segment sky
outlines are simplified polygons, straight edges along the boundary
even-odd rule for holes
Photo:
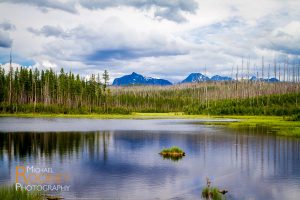
[[[250,62],[250,73],[255,73],[263,58],[266,66],[275,62],[282,63],[288,58],[289,63],[300,63],[300,0],[294,0],[160,0],[92,0],[88,1],[80,0],[46,0],[42,1],[34,0],[0,0],[0,63],[6,67],[9,60],[9,56],[11,49],[14,66],[19,65],[44,69],[51,68],[59,72],[61,67],[83,76],[100,73],[107,69],[112,80],[117,77],[134,72],[147,76],[163,78],[175,82],[181,81],[189,74],[193,72],[206,73],[209,77],[216,74],[231,76],[232,68]]]

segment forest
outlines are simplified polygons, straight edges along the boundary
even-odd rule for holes
[[[300,107],[298,102],[300,98],[299,87],[299,69],[295,68],[289,77],[285,70],[280,82],[267,82],[262,79],[252,80],[238,77],[234,80],[230,81],[214,82],[203,82],[183,84],[177,84],[170,86],[109,86],[109,72],[105,70],[103,74],[92,74],[89,79],[84,78],[71,72],[65,72],[63,68],[58,73],[51,69],[43,70],[34,69],[23,67],[13,69],[12,66],[8,72],[0,66],[0,113],[50,113],[77,114],[104,113],[129,114],[133,112],[152,112],[156,113],[167,112],[184,112],[187,114],[201,114],[224,115],[234,114],[239,115],[293,115],[299,113]]]

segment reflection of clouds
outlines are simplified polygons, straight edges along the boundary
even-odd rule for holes
[[[0,125],[1,127],[0,132],[81,132],[104,131],[118,131],[116,130],[123,131],[125,130],[130,131],[159,131],[157,132],[166,131],[200,131],[207,128],[201,126],[188,124],[187,122],[192,122],[203,121],[201,120],[196,120],[178,119],[170,120],[166,119],[156,120],[139,120],[125,119],[121,120],[115,119],[106,120],[96,119],[75,119],[61,118],[57,119],[53,118],[22,118],[2,117],[0,120]]]
[[[281,138],[277,138],[271,135],[260,134],[265,130],[253,130],[241,131],[237,133],[218,133],[217,129],[214,134],[208,132],[199,134],[177,134],[164,132],[160,134],[147,132],[143,134],[136,132],[115,132],[114,137],[115,146],[121,147],[123,151],[127,151],[130,153],[138,152],[145,153],[150,160],[153,160],[147,153],[157,150],[152,146],[167,146],[176,143],[188,152],[186,160],[180,163],[180,168],[176,170],[179,173],[185,170],[185,175],[180,174],[175,174],[175,180],[188,178],[185,184],[194,187],[188,183],[199,179],[203,179],[207,176],[212,178],[216,184],[229,189],[233,198],[255,198],[266,199],[271,196],[274,199],[282,199],[282,196],[273,194],[275,189],[283,184],[291,185],[290,179],[298,179],[299,176],[297,168],[299,160],[299,152],[292,152],[297,149],[298,143],[293,139]],[[132,166],[139,165],[148,168],[152,163],[143,166],[146,158],[124,161],[132,164]],[[147,179],[147,175],[157,177],[154,175],[143,173],[139,175],[144,175],[143,180]],[[164,171],[163,177],[167,178],[171,175]],[[298,189],[293,188],[292,194],[297,193]],[[288,155],[294,157],[294,159],[287,159]],[[169,187],[176,185],[171,183]],[[294,169],[296,170],[287,170],[287,168]],[[159,178],[162,175],[158,174]],[[157,145],[158,140],[160,144]]]
[[[178,179],[179,170],[177,166],[171,165],[169,161],[164,161],[158,154],[160,148],[159,143],[160,134],[157,132],[154,133],[148,132],[143,133],[138,131],[117,131],[113,133],[113,143],[114,149],[110,149],[109,153],[108,160],[104,160],[100,158],[92,160],[88,159],[84,160],[83,164],[79,169],[85,172],[79,173],[80,174],[85,174],[87,181],[74,182],[73,185],[77,188],[85,187],[88,191],[98,187],[106,191],[111,191],[113,194],[117,189],[121,197],[128,196],[136,198],[143,198],[146,193],[149,196],[158,195],[156,196],[164,195],[169,196],[173,190],[169,185],[174,185],[174,181]],[[128,188],[133,191],[128,195]],[[106,194],[109,198],[111,194]],[[98,196],[96,192],[94,196]],[[77,180],[80,180],[80,175]]]
[[[294,199],[295,195],[300,194],[300,164],[299,139],[277,137],[271,134],[266,134],[268,129],[259,127],[252,129],[237,130],[233,131],[225,128],[202,128],[202,125],[192,125],[189,129],[183,124],[172,124],[167,121],[152,120],[148,121],[131,120],[132,123],[141,122],[140,126],[146,125],[145,129],[159,123],[152,131],[140,130],[119,130],[103,132],[77,132],[29,133],[0,133],[0,182],[9,179],[13,180],[13,175],[8,175],[7,170],[23,162],[48,165],[63,171],[71,170],[74,175],[71,185],[71,193],[65,196],[86,197],[117,198],[145,199],[147,197],[159,197],[163,199],[173,197],[194,199],[199,196],[201,189],[205,184],[205,177],[211,178],[213,184],[221,188],[228,189],[231,199]],[[177,162],[162,159],[157,153],[164,147],[169,147],[174,145],[179,146],[187,152],[185,158]],[[90,125],[88,120],[84,120],[85,125]],[[172,130],[166,130],[169,126],[173,126]],[[91,120],[94,124],[100,120]],[[71,125],[71,120],[65,122]],[[158,130],[161,126],[162,130]]]
[[[236,174],[236,175],[228,177],[228,179],[220,180],[216,178],[218,184],[226,187],[229,191],[230,196],[234,199],[276,199],[280,200],[285,199],[298,199],[299,194],[300,190],[299,183],[291,184],[288,178],[281,180],[275,179],[277,180],[273,181],[262,179],[252,178],[247,176]],[[247,179],[246,183],[242,183],[246,181]]]
[[[2,165],[1,163],[6,161],[2,160],[4,159],[0,159],[0,186],[2,184],[6,184],[4,183],[9,182],[10,178],[10,174],[9,167],[6,165]]]
[[[170,189],[168,186],[171,185],[170,180],[174,179],[174,180],[178,179],[179,170],[172,166],[165,166],[161,165],[153,166],[140,165],[139,163],[133,163],[120,161],[114,158],[109,158],[112,160],[109,162],[105,162],[102,160],[91,162],[88,161],[81,167],[82,173],[79,174],[84,174],[84,178],[82,175],[78,175],[78,178],[72,183],[75,191],[79,191],[80,188],[85,188],[81,191],[92,190],[100,187],[103,192],[103,195],[111,195],[109,192],[108,194],[104,191],[117,191],[121,194],[126,196],[126,195],[135,196],[132,194],[128,194],[128,190],[140,190],[140,194],[134,194],[142,197],[143,193],[149,190],[157,190],[156,196],[161,192],[163,188]]]
[[[228,133],[235,139],[227,141],[227,145],[232,145],[223,149],[230,149],[230,153],[223,152],[223,154],[229,154],[231,158],[230,162],[233,168],[235,168],[235,173],[228,175],[230,176],[220,177],[216,176],[216,183],[226,187],[236,199],[247,199],[251,198],[258,199],[296,199],[291,197],[300,192],[299,181],[300,174],[299,167],[299,144],[297,139],[289,138],[275,137],[274,135],[264,134],[267,132],[266,128],[259,127],[259,128],[240,130],[233,133]],[[222,173],[222,169],[217,170],[213,173]],[[230,166],[225,163],[223,170]],[[214,155],[222,154],[218,150]],[[226,146],[226,142],[222,144]],[[226,155],[225,159],[229,157]]]

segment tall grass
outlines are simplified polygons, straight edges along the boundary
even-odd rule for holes
[[[0,189],[0,199],[3,200],[43,200],[43,198],[41,194],[37,192],[28,192],[24,190],[16,190],[15,186],[1,186]]]

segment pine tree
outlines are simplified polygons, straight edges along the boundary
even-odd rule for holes
[[[104,92],[109,82],[109,75],[107,70],[104,70],[104,72],[102,76],[104,81],[103,88]]]

